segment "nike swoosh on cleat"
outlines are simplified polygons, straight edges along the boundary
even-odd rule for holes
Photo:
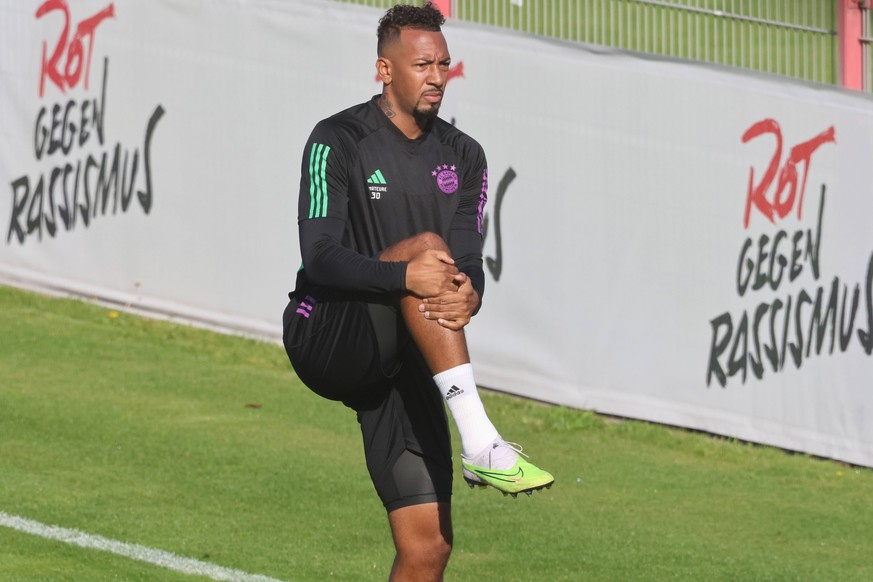
[[[482,470],[478,470],[475,472],[483,476],[498,480],[510,482],[518,482],[522,480],[524,476],[524,471],[520,466],[514,475],[508,475],[504,473],[496,473]]]

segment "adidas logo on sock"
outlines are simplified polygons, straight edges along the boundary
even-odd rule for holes
[[[456,396],[463,394],[464,390],[459,388],[453,384],[452,386],[448,391],[445,397],[447,401]]]

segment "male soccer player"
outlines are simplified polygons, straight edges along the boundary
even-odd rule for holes
[[[429,3],[423,7],[400,5],[390,8],[379,22],[376,69],[383,83],[382,94],[318,123],[305,146],[298,209],[299,234],[303,265],[284,317],[284,343],[295,372],[310,389],[326,398],[339,400],[358,412],[368,470],[388,515],[396,550],[391,580],[440,580],[451,550],[450,502],[452,479],[451,447],[445,407],[449,408],[461,435],[463,475],[470,485],[491,486],[512,496],[552,485],[554,477],[523,459],[520,447],[502,439],[485,412],[477,391],[463,329],[479,308],[484,286],[482,263],[482,215],[488,187],[485,154],[478,143],[437,116],[448,78],[450,56],[441,28],[445,18]]]

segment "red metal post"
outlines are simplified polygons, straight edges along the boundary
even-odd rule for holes
[[[864,90],[864,60],[863,55],[864,45],[861,41],[863,34],[863,18],[867,16],[865,10],[868,0],[838,0],[838,15],[839,23],[838,34],[840,65],[840,81],[844,87],[857,90]]]
[[[446,19],[449,19],[451,16],[452,7],[451,9],[452,0],[431,0],[431,2],[435,7],[439,9]]]

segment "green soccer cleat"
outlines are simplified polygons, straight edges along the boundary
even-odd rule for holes
[[[463,477],[471,488],[478,486],[484,487],[489,485],[504,493],[516,497],[518,493],[526,493],[529,497],[533,491],[551,487],[555,477],[524,459],[528,456],[523,453],[520,445],[508,442],[498,438],[482,452],[472,459],[462,458]],[[505,466],[511,464],[511,468],[505,469],[495,468],[495,464]]]

